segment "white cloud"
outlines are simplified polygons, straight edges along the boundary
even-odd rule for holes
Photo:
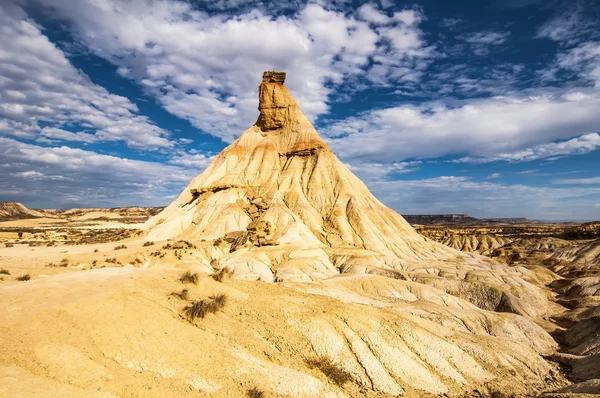
[[[487,181],[488,180],[498,179],[502,177],[502,173],[496,172],[495,172],[486,177]]]
[[[589,178],[567,179],[561,179],[553,180],[552,182],[553,184],[562,185],[596,185],[600,184],[600,177],[593,177]]]
[[[153,124],[147,117],[139,115],[136,105],[126,98],[109,93],[106,89],[91,82],[88,77],[73,67],[62,52],[43,35],[39,27],[27,17],[19,7],[4,2],[0,7],[0,28],[2,39],[0,54],[0,116],[5,119],[0,121],[0,134],[10,135],[23,138],[33,138],[40,135],[46,139],[57,139],[90,143],[96,141],[125,141],[131,148],[152,149],[172,146],[167,132]],[[77,124],[95,133],[80,132],[74,133],[65,130],[64,125]],[[50,124],[50,128],[40,129],[40,123]]]
[[[95,135],[83,132],[79,132],[75,133],[56,128],[50,127],[45,127],[40,130],[43,139],[56,140],[70,141],[75,142],[92,143],[98,141],[98,139]]]
[[[501,153],[486,157],[465,157],[452,161],[462,163],[488,163],[497,161],[518,162],[529,161],[567,156],[580,155],[588,153],[600,148],[600,134],[596,133],[590,133],[565,141],[538,145],[533,147],[511,152]]]
[[[210,15],[196,10],[188,3],[175,0],[137,1],[113,0],[110,4],[89,0],[38,0],[72,25],[76,37],[91,51],[117,65],[121,74],[142,83],[171,114],[191,121],[195,126],[226,141],[230,141],[255,121],[257,101],[255,93],[263,70],[277,69],[288,72],[287,85],[302,105],[303,110],[312,118],[328,111],[327,101],[332,92],[327,83],[339,84],[345,79],[371,78],[381,84],[396,81],[417,82],[426,63],[420,61],[431,58],[432,50],[425,44],[418,26],[423,14],[413,10],[400,11],[389,17],[373,6],[364,6],[358,14],[361,19],[314,4],[308,4],[292,15],[274,17],[256,9],[246,11],[233,17],[226,14]],[[365,71],[370,59],[374,61],[373,73]],[[375,21],[378,26],[371,26],[369,21]]]
[[[88,206],[165,205],[169,203],[171,195],[180,191],[200,171],[172,165],[122,158],[64,146],[58,147],[44,147],[23,143],[10,138],[0,137],[0,188],[3,200],[17,200],[37,206]]]
[[[473,44],[498,45],[505,43],[507,39],[510,34],[509,32],[503,32],[487,31],[485,32],[476,32],[471,34],[463,35],[459,36],[460,39]]]
[[[388,179],[395,175],[408,173],[417,171],[423,162],[421,161],[410,161],[408,162],[395,162],[387,164],[377,163],[361,162],[346,164],[349,169],[363,181],[379,181]]]
[[[571,45],[576,43],[583,39],[590,34],[596,33],[599,26],[598,20],[593,20],[594,16],[589,13],[581,2],[573,2],[570,8],[562,11],[555,17],[543,24],[538,30],[537,38],[547,38],[551,40],[565,44]]]
[[[195,154],[183,153],[172,157],[169,161],[169,163],[202,170],[206,168],[215,157],[203,154]]]
[[[462,153],[485,159],[491,159],[506,154],[515,160],[531,157],[528,153],[512,156],[516,152],[552,141],[568,139],[578,134],[584,134],[597,129],[600,124],[600,93],[588,89],[575,91],[584,95],[586,100],[581,100],[580,95],[568,96],[569,92],[545,90],[533,91],[516,96],[506,96],[472,99],[446,104],[438,102],[425,103],[419,106],[405,105],[372,111],[334,123],[328,128],[321,131],[334,149],[344,160],[359,159],[366,161],[392,162],[397,160],[418,157],[430,158]],[[562,147],[576,154],[579,146],[583,150],[596,148],[597,135],[592,134],[564,143],[536,149],[545,153],[555,149],[557,155]]]

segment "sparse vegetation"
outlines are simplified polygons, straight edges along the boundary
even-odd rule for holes
[[[68,258],[63,258],[59,264],[60,267],[67,267],[69,264],[69,262]]]
[[[99,249],[94,249],[94,253],[98,253],[99,251]]]
[[[183,311],[190,322],[192,322],[197,318],[204,318],[207,314],[211,313],[215,313],[222,309],[225,305],[228,297],[224,294],[219,294],[214,296],[210,296],[209,298],[193,302],[189,305],[185,307]]]
[[[211,276],[215,281],[222,282],[226,277],[230,277],[232,274],[232,270],[229,269],[225,267],[224,267],[219,270],[211,275]]]
[[[383,269],[379,272],[376,274],[386,277],[401,280],[406,280],[406,278],[403,274],[398,271],[390,269]]]
[[[188,298],[188,293],[189,293],[188,289],[183,289],[179,292],[173,292],[169,295],[172,296],[174,296],[179,298],[182,300],[187,300]]]
[[[117,261],[116,257],[111,258],[104,260],[108,263],[116,264],[117,262]]]
[[[173,249],[194,249],[197,247],[196,246],[189,242],[184,240],[180,240],[175,243],[172,246]]]
[[[197,284],[199,278],[198,274],[189,272],[190,271],[186,271],[179,279],[180,282],[185,283],[190,283]]]
[[[14,244],[10,243],[5,243],[5,247],[10,248],[10,247],[14,247]]]
[[[0,269],[0,274],[9,275],[10,275],[10,274],[9,270],[5,269]]]
[[[144,243],[143,246],[144,247],[146,247],[154,245],[154,242],[148,241]]]
[[[126,249],[127,247],[127,246],[123,244],[118,246],[117,246],[113,249],[115,250],[119,250]]]
[[[329,358],[325,357],[318,357],[314,358],[305,360],[308,367],[312,369],[317,368],[318,369],[333,382],[339,386],[343,386],[344,384],[353,380],[353,378],[351,374],[338,365],[332,362]]]
[[[247,391],[247,396],[250,398],[264,398],[264,392],[256,388],[252,388],[248,390]]]
[[[31,278],[30,274],[25,274],[19,277],[15,278],[15,280],[20,281],[27,281],[31,279]]]

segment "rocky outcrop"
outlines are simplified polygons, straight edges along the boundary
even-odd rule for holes
[[[222,151],[202,174],[195,178],[178,198],[162,212],[146,222],[147,239],[154,241],[175,238],[214,241],[224,254],[214,253],[225,264],[228,255],[246,248],[250,252],[243,255],[268,263],[270,269],[277,268],[282,278],[287,267],[279,263],[283,253],[291,252],[289,263],[303,258],[313,265],[308,281],[319,275],[326,276],[369,258],[372,264],[389,269],[401,269],[405,263],[461,256],[461,254],[422,237],[397,213],[386,207],[371,194],[365,185],[340,162],[301,111],[298,104],[284,85],[285,74],[272,71],[265,73],[259,88],[259,115],[255,124],[247,130],[233,143]]]
[[[22,204],[17,202],[0,202],[0,221],[20,219],[35,218],[44,217],[44,215],[38,211],[34,210],[28,208]]]

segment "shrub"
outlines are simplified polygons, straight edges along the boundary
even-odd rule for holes
[[[10,247],[14,247],[14,244],[10,243],[6,243],[5,246],[5,247],[10,248]]]
[[[354,380],[351,374],[339,366],[332,362],[329,358],[325,357],[316,357],[318,358],[307,359],[305,362],[311,369],[316,368],[318,369],[326,376],[332,381],[339,386],[343,386],[345,383]]]
[[[180,240],[175,243],[172,246],[173,249],[194,249],[197,247],[196,246],[189,242],[184,240]]]
[[[154,245],[154,242],[148,241],[144,243],[143,246],[144,247],[146,247]]]
[[[112,258],[106,259],[106,262],[109,263],[115,264],[117,263],[117,259],[114,257]]]
[[[98,253],[99,251],[99,249],[94,249],[94,253]]]
[[[59,266],[62,267],[67,267],[69,263],[69,260],[67,258],[63,258],[60,263]]]
[[[231,276],[233,272],[229,269],[225,267],[223,267],[218,271],[212,274],[211,276],[215,281],[222,282],[225,278]]]
[[[97,260],[93,260],[92,262],[92,266],[96,266],[97,264]]]
[[[225,306],[227,299],[226,294],[218,294],[218,295],[209,297],[209,298],[193,302],[189,305],[184,308],[184,312],[190,322],[193,322],[197,318],[204,318],[207,314],[212,313],[214,314]]]
[[[172,296],[174,296],[179,298],[182,300],[187,300],[188,298],[188,289],[184,289],[179,292],[173,292],[169,295]]]
[[[9,275],[10,275],[10,274],[9,270],[5,269],[0,269],[0,274]]]
[[[188,271],[186,271],[179,279],[180,282],[185,283],[190,283],[197,284],[199,278],[197,274],[196,273],[192,273]]]
[[[23,275],[14,279],[18,280],[16,281],[27,281],[31,279],[31,278],[30,274],[25,274]]]
[[[18,238],[21,239],[22,239],[23,235],[23,232],[18,232]]]
[[[257,389],[258,388],[253,388],[248,390],[247,391],[247,396],[250,398],[263,398],[264,396],[264,392]]]
[[[123,245],[116,246],[114,249],[115,250],[119,250],[126,249],[127,247],[127,246],[123,244]]]

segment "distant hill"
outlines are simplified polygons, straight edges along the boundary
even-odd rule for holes
[[[479,225],[502,224],[512,224],[535,223],[536,221],[525,218],[495,218],[483,219],[471,217],[467,214],[443,214],[421,215],[407,215],[403,214],[402,216],[411,224],[426,225]]]
[[[9,220],[21,219],[34,218],[45,217],[41,212],[34,210],[28,208],[22,204],[17,202],[0,202],[0,220],[4,221]]]

